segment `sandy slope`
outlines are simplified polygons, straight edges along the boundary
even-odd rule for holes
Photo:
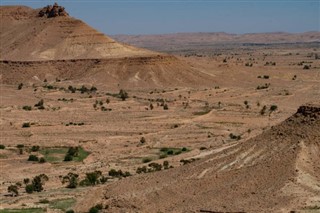
[[[320,197],[320,167],[318,163],[320,159],[319,153],[320,147],[320,109],[319,105],[301,106],[295,114],[280,124],[271,128],[260,135],[248,141],[218,149],[202,160],[175,169],[144,175],[140,175],[130,179],[126,179],[106,187],[104,193],[99,195],[109,207],[108,212],[134,212],[197,212],[204,210],[215,212],[286,212],[306,208],[313,205],[319,205]],[[79,208],[83,207],[85,204],[79,204]],[[93,196],[98,196],[93,191]]]
[[[156,53],[149,51],[118,43],[117,42],[92,28],[80,20],[75,19],[71,17],[57,17],[53,18],[37,17],[38,10],[33,10],[27,7],[1,7],[1,29],[0,34],[2,43],[1,48],[1,60],[29,61],[71,59],[106,58],[114,58],[136,56],[155,55]]]

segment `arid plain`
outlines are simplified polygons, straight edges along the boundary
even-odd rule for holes
[[[39,11],[26,7],[1,7],[1,138],[0,161],[1,165],[0,184],[0,212],[65,212],[72,209],[76,212],[87,212],[94,207],[101,212],[318,212],[320,208],[320,67],[319,32],[296,40],[288,35],[288,43],[284,42],[268,44],[257,39],[257,44],[244,41],[233,43],[227,42],[204,48],[200,45],[190,46],[185,50],[178,41],[173,52],[163,45],[147,50],[120,43],[98,32],[81,21],[70,17],[64,13],[51,18],[39,17]],[[45,174],[48,178],[39,192],[27,193],[25,189],[35,176]],[[69,179],[76,174],[76,187],[67,188]],[[70,159],[65,159],[71,147],[78,151]],[[7,190],[11,185],[16,186],[19,195],[13,190]],[[31,155],[36,156],[40,162],[30,159]],[[89,178],[90,174],[95,175],[94,182]]]

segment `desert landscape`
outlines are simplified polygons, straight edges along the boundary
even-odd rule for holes
[[[297,34],[277,33],[235,35],[223,33],[194,33],[141,36],[115,35],[110,37],[101,33],[80,20],[70,16],[64,7],[57,5],[36,9],[24,6],[1,6],[1,53],[0,57],[1,85],[0,202],[0,213],[21,212],[81,212],[205,212],[209,213],[232,212],[320,212],[320,31]]]

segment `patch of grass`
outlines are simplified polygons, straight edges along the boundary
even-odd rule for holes
[[[147,163],[152,161],[153,160],[149,157],[146,157],[142,159],[142,163]]]
[[[4,154],[0,154],[0,159],[7,159],[8,157],[8,156]]]
[[[76,201],[76,200],[72,198],[68,198],[68,199],[55,200],[50,202],[49,205],[49,207],[55,209],[59,209],[63,211],[64,211],[68,210],[72,208]]]
[[[193,112],[193,115],[199,115],[197,116],[202,115],[208,114],[211,110],[210,108],[206,108],[206,109],[203,110],[205,111]]]
[[[63,162],[66,155],[69,149],[68,147],[64,147],[60,148],[46,148],[40,151],[41,154],[44,155],[44,159],[48,162],[52,163]],[[81,147],[79,147],[79,149],[78,156],[73,157],[73,161],[80,162],[84,160],[90,153],[86,151]]]
[[[0,210],[0,213],[42,213],[47,212],[44,209],[40,208],[27,208],[29,209],[25,208],[27,209],[4,209]]]
[[[81,162],[82,161],[87,157],[90,153],[86,151],[81,147],[79,147],[79,149],[78,156],[73,157],[73,161]]]
[[[40,153],[45,156],[44,157],[47,162],[55,163],[56,162],[62,162],[64,159],[64,157],[68,150],[68,148],[47,148],[42,150],[41,149]]]

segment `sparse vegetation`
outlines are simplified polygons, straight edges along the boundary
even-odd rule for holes
[[[62,180],[63,185],[64,184],[67,183],[66,189],[67,188],[76,188],[78,185],[78,179],[79,175],[71,172],[69,172],[68,175],[64,176]]]
[[[241,138],[241,136],[240,135],[236,135],[232,133],[229,134],[230,139],[236,140],[240,140]]]
[[[47,162],[54,163],[63,162],[67,155],[70,148],[64,147],[58,148],[52,147],[54,148],[45,148],[40,151],[40,152],[44,157],[44,158]],[[69,159],[78,162],[80,162],[84,160],[89,154],[89,152],[85,151],[81,146],[80,148],[79,146],[77,155],[73,156],[71,154],[72,159]],[[70,153],[72,153],[71,151],[69,154],[70,156]],[[74,146],[73,149],[75,148]],[[67,157],[69,158],[71,157]]]
[[[35,155],[29,155],[28,161],[39,161],[39,158]]]
[[[311,65],[304,65],[303,68],[305,70],[307,70],[311,68]]]
[[[271,62],[267,62],[263,65],[266,66],[276,66],[276,62],[269,61]]]
[[[130,172],[126,171],[126,172],[121,171],[123,170],[118,170],[112,169],[108,172],[109,176],[114,177],[126,177],[131,176]]]
[[[67,211],[71,208],[73,207],[73,206],[76,202],[76,200],[72,198],[69,198],[65,199],[61,199],[50,201],[49,206],[52,209],[58,209],[62,211]]]
[[[137,174],[152,172],[161,171],[162,169],[166,169],[173,168],[172,166],[169,166],[169,162],[168,161],[164,161],[163,164],[159,164],[154,162],[148,164],[148,166],[146,166],[138,167],[136,171]]]
[[[163,106],[164,111],[165,110],[168,110],[169,108],[167,103],[166,102]]]
[[[270,83],[265,83],[267,84],[257,86],[256,90],[257,88],[257,90],[268,89],[270,87]]]
[[[180,162],[184,165],[191,163],[197,160],[198,159],[192,158],[188,159],[181,159]]]
[[[26,111],[31,111],[32,109],[32,107],[30,106],[23,106],[22,109]]]
[[[32,146],[31,149],[32,152],[36,152],[40,150],[40,146],[34,145],[36,146]]]
[[[170,148],[164,147],[160,149],[160,156],[164,155],[165,156],[174,155],[178,155],[184,152],[190,151],[185,147],[181,148]]]
[[[18,86],[18,90],[21,90],[23,87],[23,83],[20,83]]]
[[[44,102],[42,98],[38,103],[34,105],[36,107],[40,110],[46,109],[44,107]]]
[[[140,142],[142,144],[146,143],[146,139],[143,137],[141,137]]]
[[[278,109],[277,105],[271,105],[270,108],[270,112],[276,111]]]
[[[20,209],[2,209],[1,208],[0,213],[45,213],[46,211],[44,209],[40,208],[24,208]]]
[[[102,204],[99,204],[95,205],[96,206],[90,208],[89,213],[99,213],[100,211],[100,209],[101,211],[103,207]]]
[[[22,124],[22,128],[29,128],[31,126],[29,122],[26,122]]]
[[[27,193],[40,192],[43,190],[43,186],[45,182],[49,180],[48,176],[44,174],[40,174],[40,175],[34,177],[31,184],[26,185],[25,189]]]
[[[147,163],[152,161],[152,159],[148,157],[146,157],[142,159],[142,163]]]
[[[127,92],[124,90],[122,88],[119,92],[118,97],[123,101],[124,101],[129,97]]]
[[[263,115],[266,113],[267,107],[264,105],[260,111],[260,114]]]
[[[7,189],[8,193],[9,193],[13,196],[18,196],[19,194],[18,190],[18,186],[16,185],[10,185]]]
[[[102,172],[100,171],[96,171],[92,172],[86,173],[86,175],[85,179],[80,182],[80,185],[83,186],[92,186],[100,183],[99,177],[100,178],[102,176]]]
[[[263,76],[259,76],[256,78],[269,79],[270,78],[269,75],[261,75]]]

